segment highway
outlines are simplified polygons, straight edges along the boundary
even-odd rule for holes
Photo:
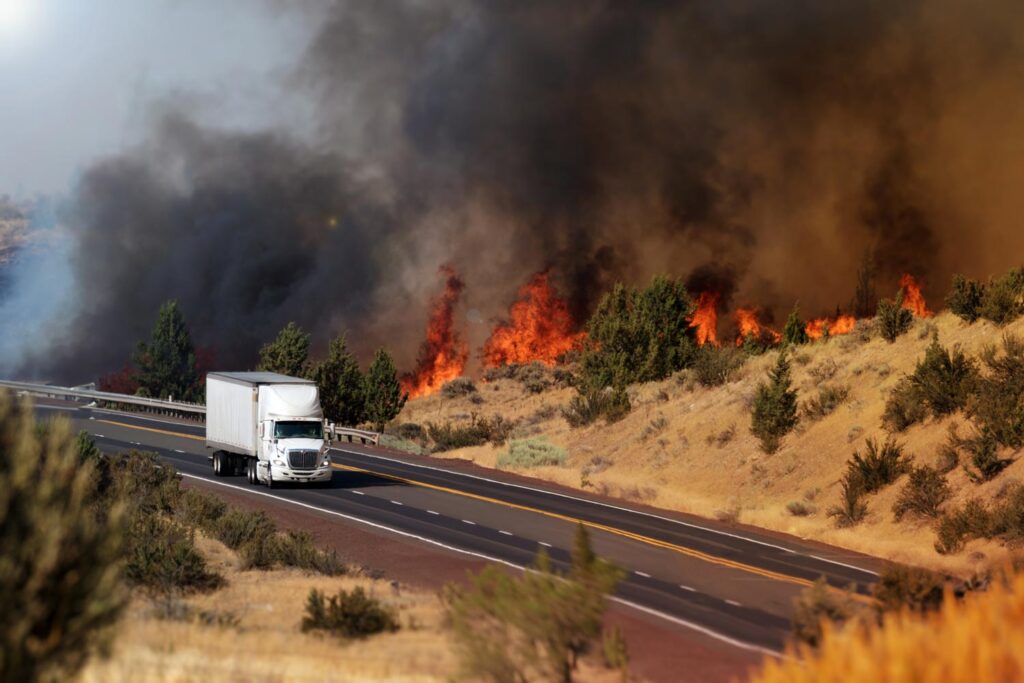
[[[559,490],[539,482],[513,483],[488,476],[483,469],[471,474],[446,467],[444,460],[404,455],[383,449],[346,444],[331,448],[335,473],[328,488],[267,488],[248,484],[244,476],[216,478],[209,464],[201,426],[41,399],[35,406],[40,417],[66,415],[75,430],[88,430],[105,452],[140,449],[155,452],[187,478],[195,478],[332,515],[344,524],[365,524],[440,547],[518,567],[529,566],[540,548],[546,547],[556,566],[566,566],[577,523],[590,527],[597,552],[627,571],[614,599],[649,614],[680,624],[737,647],[769,653],[780,652],[789,637],[793,598],[820,576],[839,588],[856,584],[862,593],[874,579],[882,563],[864,556],[795,539],[671,512],[654,512]]]

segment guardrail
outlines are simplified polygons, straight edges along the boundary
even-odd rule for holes
[[[206,414],[206,405],[184,402],[172,401],[78,388],[73,388],[0,380],[0,387],[5,387],[16,391],[44,397],[71,399],[87,399],[116,405],[135,406],[166,413],[182,413],[201,420]],[[333,423],[327,423],[327,434],[333,442],[347,439],[350,443],[357,439],[364,443],[379,445],[380,434],[372,431],[338,426]]]
[[[45,397],[77,399],[90,399],[95,401],[123,405],[139,406],[159,411],[183,413],[191,416],[205,415],[206,411],[205,405],[186,402],[172,401],[93,390],[34,384],[14,381],[0,380],[0,387],[5,387],[17,391]]]

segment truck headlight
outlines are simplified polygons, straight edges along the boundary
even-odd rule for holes
[[[272,463],[278,466],[283,466],[285,465],[284,461],[278,458],[275,458]]]

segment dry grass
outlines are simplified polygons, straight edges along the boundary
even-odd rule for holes
[[[1019,680],[1024,669],[1024,575],[1015,578],[1009,587],[999,584],[984,594],[973,594],[961,602],[947,597],[940,612],[924,617],[904,613],[887,616],[881,628],[832,630],[826,626],[826,635],[818,653],[803,648],[794,659],[768,662],[764,671],[753,679],[757,683],[821,683],[855,681],[883,681],[889,683],[990,683]]]
[[[810,538],[899,561],[967,576],[983,564],[1004,558],[1006,551],[995,541],[974,541],[958,556],[941,556],[934,549],[935,534],[927,522],[893,522],[892,507],[900,488],[898,484],[869,497],[866,521],[851,529],[837,529],[823,511],[839,500],[839,481],[848,458],[869,437],[884,437],[880,420],[888,394],[901,377],[911,372],[931,340],[919,332],[933,324],[945,346],[959,345],[974,355],[985,345],[997,342],[1005,331],[1024,335],[1024,319],[1002,329],[982,320],[970,326],[948,312],[927,321],[915,321],[914,328],[891,344],[877,338],[863,343],[851,335],[801,348],[793,365],[793,379],[803,401],[816,394],[826,367],[830,383],[850,386],[850,397],[832,413],[816,421],[803,420],[774,456],[761,454],[750,431],[749,405],[756,386],[776,356],[772,353],[750,360],[725,387],[704,388],[681,377],[629,388],[634,411],[619,423],[570,430],[561,416],[541,408],[567,405],[573,391],[565,388],[528,395],[517,381],[478,382],[482,405],[434,396],[409,402],[399,419],[403,422],[469,420],[472,413],[524,420],[520,436],[542,435],[568,451],[566,466],[531,468],[529,475],[575,487],[586,486],[603,493],[711,517],[725,508],[737,509],[738,521]],[[934,464],[949,423],[964,420],[958,416],[915,426],[899,437],[917,464]],[[990,497],[1009,479],[1024,479],[1024,462],[1015,463],[993,481],[979,486],[971,482],[960,469],[948,474],[953,504],[972,496]],[[492,468],[503,449],[487,445],[448,452],[443,457],[464,458]],[[795,518],[786,507],[804,491],[818,489],[815,514]],[[597,456],[613,465],[582,478],[582,469]],[[735,423],[736,434],[720,448],[712,444]],[[656,419],[661,427],[655,435],[647,428]]]
[[[237,556],[217,542],[201,538],[200,550],[228,580],[228,587],[214,593],[185,599],[193,609],[237,617],[236,626],[220,626],[160,619],[153,614],[158,606],[140,597],[135,600],[119,627],[111,659],[92,661],[79,678],[84,683],[173,683],[191,681],[243,681],[255,683],[285,681],[445,681],[456,666],[443,625],[442,607],[436,594],[394,586],[390,582],[363,578],[329,578],[292,570],[270,571],[240,571]],[[330,592],[362,586],[366,591],[399,610],[402,630],[350,643],[299,631],[309,589],[316,588]]]

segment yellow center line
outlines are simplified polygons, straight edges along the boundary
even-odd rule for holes
[[[166,430],[136,425],[120,422],[102,419],[96,419],[95,422],[102,423],[151,432],[196,440],[201,441],[205,441],[205,437]]]
[[[353,466],[332,464],[334,469],[364,473],[476,500],[509,508],[533,513],[599,530],[674,552],[709,563],[754,574],[766,578],[806,587],[813,586],[812,581],[708,554],[698,550],[603,524],[575,517],[451,488]],[[195,440],[204,441],[204,437],[166,430],[101,419],[94,421],[118,426]]]
[[[758,575],[762,577],[808,587],[813,585],[813,581],[760,568],[743,563],[715,556],[690,548],[603,524],[579,518],[459,490],[352,466],[334,464],[333,468],[374,475],[409,484],[444,492],[518,510],[525,511],[607,532],[714,564]]]

